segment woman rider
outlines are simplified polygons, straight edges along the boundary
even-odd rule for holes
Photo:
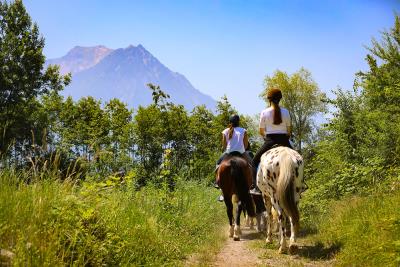
[[[291,123],[290,116],[288,110],[278,105],[282,97],[281,89],[273,88],[268,91],[267,96],[268,101],[269,99],[270,107],[262,111],[260,116],[259,131],[265,142],[257,152],[253,159],[253,166],[257,167],[260,162],[261,156],[275,145],[286,146],[292,148],[289,141],[289,138],[291,134]],[[253,171],[253,189],[249,191],[252,194],[260,195],[261,193],[256,184],[257,171]]]
[[[251,157],[246,153],[245,153],[249,145],[248,139],[247,130],[239,126],[240,118],[236,113],[229,118],[229,127],[222,131],[222,146],[224,153],[217,162],[217,167],[228,154],[236,152],[241,155],[243,155],[251,164],[252,160]]]
[[[229,127],[222,131],[222,146],[224,153],[217,162],[217,166],[216,171],[218,170],[219,165],[228,154],[232,153],[236,153],[243,156],[251,165],[252,163],[252,159],[246,150],[248,149],[249,145],[248,139],[247,130],[239,126],[240,119],[238,115],[232,115],[229,119]],[[218,182],[218,176],[217,178],[217,184]]]

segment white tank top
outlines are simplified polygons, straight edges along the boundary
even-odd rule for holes
[[[259,128],[264,128],[267,135],[268,134],[287,134],[287,127],[291,126],[290,116],[288,110],[282,107],[280,107],[282,120],[282,123],[278,125],[273,124],[273,120],[274,110],[271,106],[261,112],[260,119]]]
[[[243,128],[239,127],[235,127],[233,131],[232,137],[233,138],[229,139],[229,128],[226,128],[222,133],[225,137],[227,144],[225,153],[229,153],[235,151],[242,153],[246,152],[245,151],[244,142],[243,143],[245,132],[247,131]]]

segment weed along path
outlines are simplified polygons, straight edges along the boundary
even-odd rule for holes
[[[333,255],[339,250],[336,247],[326,248],[320,244],[313,242],[312,237],[304,236],[300,236],[298,240],[299,249],[297,253],[293,255],[283,254],[278,254],[278,243],[277,236],[274,237],[274,243],[270,245],[265,245],[265,237],[263,233],[259,233],[255,230],[250,230],[249,227],[242,227],[242,235],[240,241],[234,241],[231,238],[227,239],[221,250],[215,257],[214,262],[205,264],[211,266],[227,266],[232,267],[236,266],[240,267],[247,266],[308,266],[312,267],[317,266],[333,266],[334,262]]]

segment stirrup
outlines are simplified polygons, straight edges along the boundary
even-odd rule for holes
[[[224,199],[223,195],[220,195],[217,199],[217,201],[222,202],[224,201]]]
[[[255,195],[262,195],[261,191],[256,187],[254,187],[254,188],[250,190],[250,194]]]
[[[218,170],[220,165],[218,163],[215,168],[214,172],[217,173]]]
[[[214,188],[219,189],[220,189],[220,188],[217,182],[214,183]]]

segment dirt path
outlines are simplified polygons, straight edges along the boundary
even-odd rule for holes
[[[242,237],[240,241],[235,241],[231,238],[226,241],[226,243],[220,252],[216,257],[216,260],[213,266],[233,266],[231,267],[240,266],[255,266],[262,265],[262,260],[257,257],[259,256],[255,253],[248,247],[249,241],[260,238],[258,234],[253,230],[249,230],[248,226],[247,227],[242,228]]]
[[[229,238],[215,259],[211,266],[297,266],[333,266],[334,262],[333,255],[339,249],[335,247],[326,248],[321,244],[315,243],[306,235],[298,239],[299,249],[295,255],[278,254],[278,240],[276,235],[274,238],[274,244],[268,245],[265,244],[265,236],[261,233],[257,233],[256,230],[251,230],[247,227],[242,227],[242,239],[239,241],[234,241]]]

